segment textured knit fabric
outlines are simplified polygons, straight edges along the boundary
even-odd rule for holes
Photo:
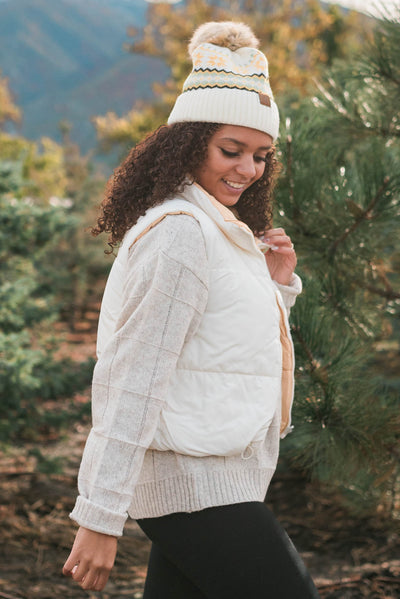
[[[79,476],[80,495],[71,516],[82,526],[108,534],[121,535],[128,512],[134,518],[155,517],[178,511],[195,511],[218,505],[263,500],[276,465],[279,443],[280,410],[276,412],[264,442],[254,455],[225,457],[194,457],[167,451],[149,450],[157,427],[168,384],[183,346],[197,331],[206,305],[208,294],[208,264],[204,239],[199,223],[189,215],[168,216],[132,246],[117,334],[111,337],[96,365],[93,381],[93,401],[96,405],[93,427],[86,445]],[[281,290],[288,295],[290,306],[298,292],[289,287]]]
[[[269,79],[267,58],[257,47],[258,41],[251,32],[242,31],[243,24],[231,22],[209,23],[202,26],[195,32],[190,47],[193,69],[184,83],[182,93],[177,99],[168,120],[169,124],[188,121],[214,122],[249,127],[268,133],[275,141],[279,132],[279,111],[274,101]]]
[[[92,402],[97,404],[93,414],[101,414],[101,406],[104,406],[103,417],[100,421],[95,420],[87,441],[79,475],[80,496],[72,516],[81,524],[93,530],[120,535],[142,466],[144,455],[153,438],[167,385],[184,341],[197,329],[207,298],[207,263],[201,228],[191,216],[167,218],[139,241],[130,254],[129,273],[125,286],[122,311],[118,324],[119,334],[112,337],[109,344],[101,354],[94,370],[92,390]]]

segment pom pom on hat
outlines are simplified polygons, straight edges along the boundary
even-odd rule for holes
[[[279,112],[273,97],[269,81],[267,57],[258,49],[259,42],[250,28],[243,23],[231,22],[210,22],[202,25],[195,31],[188,48],[193,64],[193,69],[184,84],[182,93],[178,97],[168,120],[168,124],[188,121],[211,122],[249,127],[265,132],[275,140],[279,131]]]
[[[211,22],[201,25],[194,33],[189,44],[188,49],[189,54],[192,58],[194,50],[200,45],[204,43],[210,43],[218,46],[227,48],[232,51],[235,51],[242,47],[259,48],[259,41],[255,36],[252,30],[246,24],[227,21],[225,22]]]

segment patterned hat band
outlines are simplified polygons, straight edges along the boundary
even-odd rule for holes
[[[233,51],[228,48],[215,45],[211,43],[202,43],[192,53],[193,69],[184,84],[182,93],[178,98],[168,120],[169,124],[185,121],[203,121],[244,126],[257,129],[267,133],[275,140],[279,131],[279,113],[275,103],[269,81],[267,60],[264,54],[254,47],[241,47]]]
[[[197,70],[192,73],[191,77],[187,79],[183,87],[183,92],[189,91],[194,89],[215,88],[222,88],[239,89],[256,92],[267,93],[266,78],[264,74],[255,74],[251,76],[236,74],[230,72],[207,69]]]
[[[222,48],[206,42],[193,52],[193,69],[183,86],[183,91],[200,88],[225,87],[265,93],[272,95],[267,74],[267,62],[265,57],[258,49],[242,48],[233,53],[227,48]]]

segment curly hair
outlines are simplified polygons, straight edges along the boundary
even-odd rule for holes
[[[222,125],[218,123],[192,122],[184,122],[171,125],[163,125],[133,148],[108,181],[97,224],[91,231],[95,236],[103,232],[109,233],[108,243],[110,247],[109,254],[121,242],[125,234],[149,208],[159,204],[184,188],[207,157],[209,140]],[[272,225],[272,193],[279,169],[279,164],[275,157],[275,148],[268,152],[263,176],[244,192],[235,206],[238,217],[247,224],[255,234],[259,234]]]

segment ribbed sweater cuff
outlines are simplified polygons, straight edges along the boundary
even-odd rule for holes
[[[69,517],[81,526],[97,532],[113,536],[122,536],[125,523],[127,518],[127,514],[122,514],[113,512],[107,509],[92,503],[87,499],[79,495],[74,508]]]
[[[302,288],[302,283],[300,277],[294,273],[291,280],[289,285],[284,285],[280,284],[275,281],[274,282],[277,287],[281,293],[284,304],[287,309],[290,309],[295,303],[297,295],[301,294]]]
[[[251,501],[263,501],[270,481],[274,473],[274,469],[253,469],[249,470],[226,470],[222,472],[215,471],[200,475],[188,474],[142,484],[136,487],[132,503],[128,514],[135,519],[156,517],[177,512],[189,512],[198,511],[209,507]]]

